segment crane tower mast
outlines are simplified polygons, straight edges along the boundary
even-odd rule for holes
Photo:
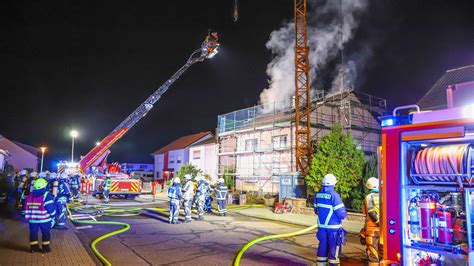
[[[294,5],[295,44],[294,63],[295,61],[295,136],[296,150],[295,154],[296,158],[296,167],[297,171],[304,175],[307,175],[312,155],[312,149],[310,135],[310,72],[309,53],[306,20],[306,0],[295,0]]]

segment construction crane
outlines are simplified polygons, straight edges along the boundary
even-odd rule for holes
[[[218,53],[219,41],[218,34],[215,32],[209,33],[199,49],[195,50],[190,56],[184,65],[163,84],[153,93],[137,108],[111,132],[106,137],[85,156],[79,161],[79,165],[80,171],[84,173],[86,169],[93,165],[107,150],[129,130],[153,108],[155,104],[170,87],[189,67],[198,62],[202,62],[206,59],[214,57]]]
[[[296,159],[296,168],[303,176],[307,175],[310,164],[313,151],[311,143],[310,120],[310,115],[311,111],[310,106],[310,71],[309,54],[306,17],[306,0],[295,0],[294,5],[295,44],[294,56],[295,70],[295,137],[296,149],[295,153]]]

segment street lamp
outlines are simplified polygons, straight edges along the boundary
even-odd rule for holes
[[[98,140],[96,143],[96,146],[99,146],[100,144],[100,142]]]
[[[44,153],[47,148],[45,147],[40,147],[40,149],[42,153],[41,160],[40,171],[41,173],[43,169]]]
[[[75,161],[73,160],[74,156],[74,141],[77,136],[78,136],[78,132],[76,130],[72,130],[70,133],[70,135],[72,138],[72,145],[71,158],[71,162]]]

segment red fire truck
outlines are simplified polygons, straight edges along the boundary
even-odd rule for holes
[[[382,118],[381,177],[381,232],[384,246],[383,263],[387,265],[395,264],[406,265],[474,265],[473,221],[474,217],[474,179],[473,175],[474,145],[474,105],[463,106],[443,110],[427,112],[420,112],[418,106],[409,106],[395,109],[392,116]],[[417,110],[403,114],[397,114],[404,110]]]
[[[133,179],[128,175],[121,172],[121,168],[119,164],[108,164],[108,172],[111,178],[110,195],[122,196],[127,199],[133,199],[141,193],[141,180],[137,179]],[[93,183],[92,192],[92,196],[102,196],[103,192],[103,186],[107,175],[102,172],[93,175],[92,185]]]

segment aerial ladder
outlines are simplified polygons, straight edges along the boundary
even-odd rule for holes
[[[215,32],[210,32],[199,48],[195,50],[190,56],[184,65],[153,93],[137,108],[99,143],[79,161],[79,170],[83,173],[95,163],[103,158],[104,153],[117,141],[150,111],[154,106],[154,105],[176,80],[190,67],[195,63],[204,61],[206,59],[214,57],[218,53],[219,41],[218,34]]]

